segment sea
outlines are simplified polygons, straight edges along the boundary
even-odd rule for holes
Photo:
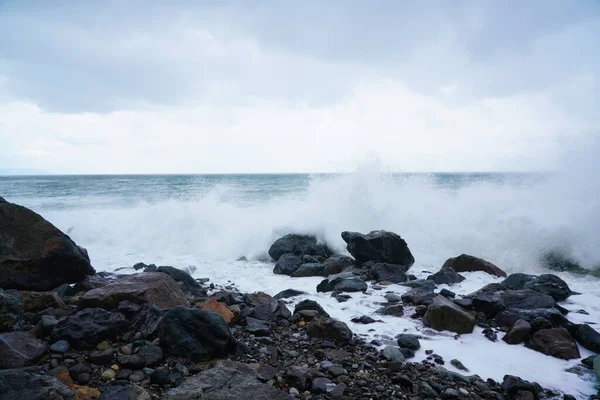
[[[86,248],[96,271],[134,272],[131,267],[138,262],[175,266],[192,272],[193,276],[221,284],[234,283],[241,291],[263,291],[273,295],[289,287],[308,292],[294,301],[310,298],[319,302],[333,316],[348,323],[355,333],[387,343],[400,333],[414,333],[422,336],[422,348],[416,355],[415,361],[428,357],[423,350],[430,349],[444,358],[447,369],[454,370],[449,360],[458,359],[474,374],[501,381],[507,373],[583,398],[597,392],[595,376],[579,368],[580,360],[558,360],[518,345],[510,346],[501,341],[490,342],[477,327],[473,334],[456,338],[448,332],[434,332],[410,317],[410,311],[402,318],[376,315],[386,292],[403,293],[408,289],[397,284],[382,289],[370,287],[365,294],[353,294],[349,302],[339,303],[327,294],[316,294],[316,286],[322,278],[293,278],[272,274],[273,264],[267,252],[272,242],[288,232],[314,234],[339,253],[347,254],[340,233],[347,230],[365,233],[381,229],[396,232],[406,240],[416,260],[411,272],[420,278],[439,270],[446,259],[465,253],[484,258],[508,272],[547,273],[540,260],[547,251],[559,251],[589,270],[600,268],[600,187],[593,175],[554,173],[392,173],[372,170],[346,174],[168,175],[80,175],[0,176],[0,196],[34,210],[65,232],[78,244]],[[579,294],[570,297],[562,306],[570,310],[569,319],[577,323],[590,323],[600,331],[600,282],[596,277],[558,273]],[[447,288],[461,296],[499,279],[479,272],[465,274],[468,280]],[[382,321],[369,325],[356,325],[349,320],[363,314]],[[582,358],[592,353],[580,347]]]

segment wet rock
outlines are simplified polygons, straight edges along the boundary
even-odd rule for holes
[[[355,276],[347,275],[349,276],[339,276],[332,279],[326,279],[321,282],[317,287],[317,292],[328,292],[332,291],[345,292],[353,292],[366,291],[368,287],[366,283],[362,280]]]
[[[596,353],[600,353],[600,333],[587,324],[577,324],[569,327],[568,329],[571,334],[578,343],[585,348]]]
[[[335,291],[332,295],[339,303],[345,302],[352,298],[350,295],[346,294],[340,294],[342,293],[336,294]]]
[[[417,350],[421,347],[417,336],[416,335],[406,334],[400,334],[396,336],[397,342],[399,347],[411,349],[416,351]]]
[[[454,359],[450,361],[451,365],[460,370],[468,372],[469,370],[464,366],[462,362],[456,359]]]
[[[465,297],[471,300],[473,309],[479,312],[483,312],[487,318],[492,318],[505,309],[505,307],[502,301],[502,294],[507,290],[505,285],[493,283],[487,285],[473,293],[471,293]]]
[[[308,376],[308,371],[307,369],[295,366],[292,366],[286,371],[285,376],[286,381],[288,385],[297,389],[300,391],[304,391],[306,389]]]
[[[69,350],[70,346],[69,342],[65,340],[58,340],[57,342],[53,343],[50,347],[50,351],[57,353],[65,353]]]
[[[278,300],[299,296],[307,293],[305,292],[293,289],[287,289],[280,292],[273,297]]]
[[[537,317],[529,321],[531,326],[531,329],[530,334],[534,334],[538,331],[542,329],[551,329],[553,326],[551,322],[547,319],[543,317]]]
[[[435,284],[431,281],[425,281],[429,284],[421,284],[420,287],[416,287],[405,293],[401,295],[402,300],[404,303],[418,305],[427,305],[431,304],[436,296],[435,292],[434,294]]]
[[[532,280],[524,284],[524,288],[530,289],[550,295],[557,301],[565,301],[572,293],[572,292],[568,285],[562,279],[555,275],[551,274],[545,274],[536,277]]]
[[[212,358],[221,357],[235,350],[235,342],[225,322],[218,314],[208,311],[177,306],[166,312],[158,325],[158,333],[162,349],[169,355],[188,358],[195,362],[204,361]]]
[[[40,292],[24,291],[20,291],[20,296],[23,302],[24,307],[24,311],[29,312],[36,312],[50,308],[61,308],[65,306],[63,300],[59,298],[56,292],[52,291]]]
[[[360,324],[369,324],[377,322],[381,322],[383,321],[378,321],[368,316],[364,316],[363,314],[363,316],[351,319],[352,322]]]
[[[6,201],[0,197],[0,288],[41,291],[50,290],[64,283],[73,283],[83,280],[86,275],[91,275],[95,273],[85,249],[78,246],[66,235],[38,214],[29,209]]]
[[[101,374],[100,378],[105,381],[109,381],[115,379],[116,375],[116,371],[115,371],[112,369],[105,369]]]
[[[170,266],[159,266],[156,271],[157,272],[169,275],[174,281],[178,283],[181,289],[185,292],[191,294],[195,296],[206,296],[206,292],[196,280],[187,272],[183,270]]]
[[[407,270],[413,265],[415,260],[406,243],[401,237],[394,233],[385,231],[373,231],[365,235],[355,232],[349,232],[347,231],[342,233],[342,238],[347,244],[347,249],[354,258],[361,264],[370,261],[399,265],[404,266]]]
[[[538,384],[529,382],[517,377],[509,375],[505,375],[501,387],[511,396],[516,396],[520,392],[528,392],[532,395],[535,400],[538,400],[540,395],[541,389]]]
[[[0,369],[15,368],[20,368],[32,364],[44,354],[48,349],[47,343],[41,340],[37,339],[34,335],[29,332],[9,332],[0,334]]]
[[[507,277],[507,274],[501,269],[492,263],[480,258],[469,255],[463,254],[453,258],[450,258],[444,263],[443,268],[451,268],[458,272],[472,272],[481,271],[499,277]]]
[[[299,256],[308,255],[329,257],[332,253],[325,244],[320,244],[314,236],[295,234],[288,234],[277,240],[273,243],[268,252],[271,257],[276,261],[279,261],[284,254],[293,254]]]
[[[510,330],[506,334],[502,339],[504,341],[509,344],[519,344],[526,340],[531,330],[531,326],[530,323],[524,320],[517,320]]]
[[[384,297],[388,303],[398,303],[401,301],[401,297],[398,295],[393,293],[389,293],[384,296]]]
[[[452,285],[456,283],[459,283],[465,280],[463,276],[457,273],[454,269],[450,268],[444,268],[444,266],[441,270],[427,278],[427,279],[432,281],[437,284],[443,284]]]
[[[328,274],[326,273],[323,265],[319,263],[311,263],[309,264],[303,264],[290,275],[293,277],[300,277],[321,276],[327,276]]]
[[[162,400],[193,400],[197,399],[216,400],[249,399],[290,400],[291,396],[284,392],[269,386],[260,382],[258,375],[251,369],[240,363],[227,362],[200,373],[188,379],[178,387],[171,389],[163,394]]]
[[[384,358],[391,361],[401,362],[405,362],[405,357],[400,348],[399,348],[395,346],[388,345],[383,349],[381,353]]]
[[[312,321],[307,325],[306,332],[309,337],[319,338],[343,342],[349,341],[352,337],[352,332],[345,323],[331,318],[319,317]]]
[[[278,274],[287,275],[291,276],[303,264],[303,260],[299,256],[289,253],[281,256],[277,262],[273,270],[273,274]]]
[[[327,378],[317,378],[312,381],[311,388],[312,393],[323,394],[328,393],[332,391],[336,385]]]
[[[378,282],[386,281],[394,283],[399,283],[407,281],[407,274],[406,276],[407,267],[404,265],[391,264],[383,263],[366,263],[362,266],[366,267],[369,266],[369,274],[372,279]]]
[[[596,356],[594,359],[593,364],[593,369],[596,374],[597,378],[600,379],[600,356]]]
[[[501,283],[502,285],[508,288],[513,290],[517,290],[524,289],[526,283],[535,279],[536,276],[522,273],[512,273],[505,279]]]
[[[506,310],[498,314],[495,318],[496,323],[500,326],[512,326],[517,320],[522,319],[531,323],[532,325],[532,334],[535,329],[533,323],[533,319],[542,318],[549,322],[551,327],[562,327],[568,325],[568,320],[557,310],[553,308],[545,308],[541,309],[533,309],[529,310],[513,309]]]
[[[291,313],[283,301],[277,300],[265,293],[261,292],[244,295],[244,301],[251,309],[249,316],[262,320],[267,321],[286,319],[290,317]]]
[[[532,337],[526,344],[527,347],[547,355],[567,360],[575,358],[580,358],[580,354],[577,345],[568,331],[563,328],[555,328],[551,329],[543,329],[535,333]]]
[[[24,310],[24,305],[17,291],[5,291],[0,288],[0,333],[11,331],[18,327]]]
[[[162,309],[189,304],[184,294],[176,282],[168,275],[164,273],[154,272],[131,275],[117,280],[106,285],[88,292],[83,295],[80,300],[80,307],[94,307],[103,308],[109,310],[117,308],[120,302],[126,300],[138,304],[142,304],[146,303],[157,306]]]
[[[354,266],[355,260],[350,257],[339,255],[335,255],[330,257],[323,262],[323,265],[326,276],[331,275],[342,273],[346,269],[350,267]]]
[[[466,333],[470,333],[473,331],[475,324],[475,318],[466,311],[444,297],[438,295],[433,302],[428,308],[423,320],[425,324],[439,331],[446,330],[461,334]]]
[[[497,335],[494,330],[490,328],[487,328],[482,331],[482,332],[487,339],[493,342],[496,342],[497,340]]]
[[[304,300],[299,303],[296,306],[294,310],[294,314],[296,314],[303,310],[313,310],[317,311],[319,315],[326,317],[329,317],[329,314],[316,302],[312,300]]]
[[[462,298],[458,299],[454,299],[453,302],[461,307],[466,309],[469,310],[473,308],[473,303],[471,299],[467,298]]]
[[[267,325],[265,321],[257,319],[250,317],[246,317],[246,331],[254,335],[259,336],[267,336],[271,334],[271,328]]]
[[[398,304],[394,304],[392,305],[383,307],[377,310],[377,313],[382,315],[395,316],[403,316],[404,312],[404,309],[402,305]]]
[[[152,396],[144,389],[138,385],[132,384],[133,385],[119,386],[111,386],[100,396],[99,400],[151,400]]]
[[[528,289],[521,290],[508,290],[500,294],[501,301],[505,308],[512,309],[527,309],[552,308],[556,305],[554,299],[549,295]]]
[[[106,285],[114,279],[103,276],[97,274],[93,275],[87,276],[81,281],[74,285],[72,289],[75,293],[72,294],[82,292],[86,292]]]
[[[67,340],[73,347],[80,349],[91,348],[103,340],[110,340],[115,338],[117,334],[123,333],[127,326],[127,322],[125,318],[122,314],[114,312],[110,312],[100,308],[89,308],[81,311],[60,321],[55,327],[51,334],[52,341],[57,341],[61,339]]]
[[[450,299],[454,299],[456,295],[455,293],[449,290],[444,288],[445,289],[440,290],[439,294],[445,297]]]
[[[53,400],[75,400],[75,394],[71,389],[56,378],[45,374],[41,371],[31,368],[23,369],[9,369],[0,371],[0,397],[4,400],[46,399]]]

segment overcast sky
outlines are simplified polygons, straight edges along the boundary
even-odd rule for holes
[[[391,169],[401,171],[494,171],[552,170],[564,147],[600,134],[600,0],[483,1],[273,1],[23,1],[0,0],[0,168],[34,168],[56,173],[218,173],[241,172],[342,172],[373,160]]]

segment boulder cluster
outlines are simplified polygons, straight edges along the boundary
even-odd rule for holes
[[[95,273],[86,251],[35,212],[0,199],[0,399],[143,399],[282,399],[516,399],[539,398],[557,395],[535,384],[507,374],[501,383],[443,369],[444,359],[428,350],[429,359],[416,364],[407,361],[422,347],[418,336],[399,334],[393,344],[369,343],[353,333],[348,325],[331,317],[317,302],[302,297],[305,293],[289,288],[272,297],[264,292],[242,293],[232,285],[223,286],[192,277],[187,271],[169,266],[137,263],[128,274]],[[480,270],[497,275],[503,272],[487,262],[463,255],[444,264],[442,278],[418,280],[407,274],[414,261],[405,241],[392,232],[376,231],[366,235],[350,232],[342,233],[352,257],[332,253],[328,246],[307,235],[288,235],[276,241],[268,252],[276,261],[275,272],[296,276],[324,276],[317,290],[331,294],[343,302],[347,292],[366,291],[370,280],[383,287],[390,282],[412,286],[403,297],[389,293],[379,314],[401,316],[408,307],[432,329],[471,333],[475,324],[488,327],[492,333],[506,330],[503,340],[509,343],[526,342],[531,349],[566,359],[579,356],[573,340],[596,353],[600,350],[600,335],[588,325],[570,325],[558,303],[573,293],[554,275],[507,277],[505,281],[457,300],[447,288],[435,293],[439,279],[454,283],[459,272]],[[583,364],[600,369],[600,359],[588,358]],[[364,324],[376,321],[365,315],[352,322]],[[469,372],[459,360],[450,360],[451,366]]]

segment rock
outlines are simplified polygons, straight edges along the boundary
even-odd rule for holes
[[[297,304],[294,310],[294,314],[296,314],[304,310],[313,310],[317,311],[319,315],[326,317],[330,317],[330,315],[316,302],[312,300],[304,300]]]
[[[17,291],[5,291],[0,288],[0,333],[11,331],[18,327],[24,310],[24,305]]]
[[[126,300],[138,304],[148,303],[156,306],[162,309],[175,307],[181,305],[189,305],[188,301],[176,282],[168,275],[164,273],[154,272],[150,272],[127,276],[123,278],[116,280],[102,287],[89,291],[82,296],[80,300],[80,307],[97,307],[109,310],[117,308],[120,302]]]
[[[344,342],[349,341],[352,337],[352,332],[345,323],[331,318],[319,317],[312,321],[307,325],[306,332],[309,337],[313,337],[337,341]]]
[[[465,310],[442,296],[438,295],[433,302],[428,308],[423,320],[425,324],[439,331],[446,330],[461,334],[466,333],[472,333],[475,325],[475,318]]]
[[[293,289],[287,289],[280,292],[274,296],[275,299],[280,300],[282,299],[294,297],[306,294],[306,292],[301,291]]]
[[[470,310],[473,308],[473,303],[471,299],[467,298],[460,298],[458,299],[454,299],[453,302],[463,308]]]
[[[440,290],[439,294],[449,299],[454,299],[456,296],[457,295],[453,292],[445,288]]]
[[[138,354],[131,355],[120,355],[117,359],[119,364],[123,367],[133,370],[138,370],[144,368],[146,365],[146,359],[142,355]]]
[[[29,332],[8,332],[0,334],[0,369],[19,368],[30,365],[42,356],[48,349],[47,343],[41,340],[37,339],[34,335]]]
[[[332,291],[343,292],[351,292],[366,291],[368,287],[366,283],[358,277],[349,275],[347,276],[338,276],[332,279],[326,279],[321,282],[317,287],[317,292],[328,292]]]
[[[542,318],[548,322],[551,327],[564,327],[570,322],[557,310],[553,308],[544,308],[542,309],[533,309],[529,310],[511,309],[506,310],[500,313],[494,318],[498,326],[512,326],[517,320],[522,319],[529,322],[532,326],[532,334],[536,329],[534,328],[533,319]]]
[[[407,292],[401,295],[402,301],[405,303],[416,305],[430,305],[433,301],[436,296],[435,292],[434,294],[435,284],[431,281],[427,281],[429,285],[422,285]]]
[[[55,341],[62,339],[66,340],[74,347],[78,349],[92,348],[101,341],[114,339],[116,335],[121,333],[127,328],[127,322],[125,318],[122,314],[114,312],[110,312],[100,308],[89,308],[78,312],[73,315],[59,321],[51,333],[52,340]]]
[[[265,321],[250,317],[246,317],[246,331],[254,335],[259,336],[267,336],[271,334],[271,330]]]
[[[158,334],[162,348],[169,355],[187,358],[195,362],[205,361],[212,358],[224,356],[235,351],[235,342],[225,322],[218,314],[208,311],[177,306],[166,312],[158,326]]]
[[[596,374],[597,378],[600,379],[600,356],[596,356],[593,361],[593,369]]]
[[[298,256],[302,256],[306,254],[316,256],[330,257],[331,253],[326,244],[319,244],[314,236],[295,234],[288,234],[277,240],[273,243],[268,252],[271,257],[277,262],[284,254],[293,254]]]
[[[556,305],[554,299],[549,295],[528,289],[521,290],[509,290],[504,292],[499,296],[504,307],[510,309],[526,309],[552,308]]]
[[[58,321],[54,316],[50,315],[43,315],[40,319],[36,328],[39,332],[39,337],[44,337],[49,335],[54,328],[58,323]]]
[[[524,320],[517,320],[510,330],[506,333],[502,340],[509,344],[516,345],[514,344],[519,344],[526,340],[531,330],[531,326],[530,323]]]
[[[271,296],[263,292],[258,292],[244,295],[244,301],[251,309],[250,315],[251,317],[266,321],[271,321],[275,320],[286,319],[290,317],[291,313],[283,301],[277,300]]]
[[[580,358],[580,354],[577,345],[568,331],[563,328],[554,328],[550,329],[543,329],[535,333],[532,337],[526,344],[527,347],[542,353],[548,355],[558,358],[567,360],[575,358]]]
[[[166,391],[162,396],[162,400],[195,400],[200,399],[215,400],[248,399],[291,400],[292,398],[289,394],[260,382],[259,377],[252,369],[243,364],[234,362],[227,362],[198,374],[188,379],[178,387]]]
[[[90,362],[99,365],[103,365],[112,364],[113,360],[114,350],[115,349],[110,348],[103,350],[95,350],[89,353],[89,358]]]
[[[170,384],[170,374],[168,369],[166,368],[158,368],[152,372],[150,376],[151,383],[154,384],[158,385],[163,386]]]
[[[568,272],[581,275],[590,274],[591,271],[584,268],[579,265],[576,260],[568,256],[568,255],[557,250],[552,250],[542,255],[540,259],[542,266],[546,268],[554,271],[563,272]]]
[[[80,282],[79,282],[73,286],[72,290],[76,293],[82,292],[86,292],[106,285],[115,279],[110,279],[104,276],[97,274],[95,275],[87,276]]]
[[[219,302],[213,298],[209,298],[208,300],[203,303],[199,306],[200,309],[214,312],[221,316],[228,325],[232,322],[235,317],[233,313],[229,310],[227,306]]]
[[[482,332],[487,339],[493,342],[496,342],[497,340],[497,336],[496,332],[492,329],[491,328],[487,328],[482,331]]]
[[[86,251],[77,245],[66,235],[32,210],[6,201],[0,197],[0,288],[11,289],[43,291],[52,289],[64,283],[73,283],[83,280],[86,275],[95,274]]]
[[[394,283],[407,282],[407,277],[406,272],[407,270],[406,266],[394,264],[380,263],[367,263],[363,265],[366,266],[370,265],[369,270],[369,274],[373,280],[378,282],[387,281]]]
[[[308,375],[308,371],[304,368],[293,366],[286,370],[285,377],[286,381],[288,385],[297,389],[300,391],[305,391],[306,387]]]
[[[463,254],[456,257],[447,259],[442,268],[451,268],[457,272],[472,272],[481,271],[499,277],[507,277],[507,274],[501,269],[495,265],[483,259],[469,255]]]
[[[383,321],[378,321],[368,316],[363,315],[363,316],[351,319],[352,322],[360,324],[369,324],[377,322],[381,322]]]
[[[146,390],[139,386],[134,384],[123,386],[111,386],[100,396],[99,400],[151,400],[152,397]]]
[[[309,264],[302,264],[296,271],[291,274],[292,277],[300,277],[321,276],[327,276],[327,275],[322,264],[316,263],[311,263]]]
[[[456,359],[452,359],[450,362],[451,365],[460,370],[468,372],[469,370],[464,366],[462,362]]]
[[[535,276],[522,273],[512,273],[505,279],[501,283],[502,285],[510,289],[515,290],[519,290],[524,288],[526,283],[535,279]]]
[[[562,279],[555,275],[551,274],[545,274],[536,277],[532,280],[524,284],[524,288],[528,288],[540,292],[548,294],[554,298],[558,302],[565,300],[573,293],[567,284]]]
[[[36,312],[44,310],[48,308],[63,308],[65,305],[62,299],[59,298],[56,292],[52,291],[43,292],[21,291],[20,296],[23,302],[24,307],[24,311],[29,312]]]
[[[140,308],[134,315],[129,317],[131,322],[131,329],[141,333],[142,338],[146,338],[154,335],[157,331],[159,322],[162,318],[163,312],[158,307],[145,304],[140,307]]]
[[[568,329],[571,334],[578,343],[585,348],[595,353],[600,353],[600,333],[588,325],[586,324],[576,324],[574,325],[570,325]]]
[[[421,346],[417,336],[416,335],[406,334],[400,334],[396,336],[398,345],[402,348],[406,348],[417,351]]]
[[[202,289],[201,285],[187,272],[183,270],[170,266],[161,266],[156,269],[156,273],[157,272],[169,275],[172,279],[178,283],[180,287],[183,291],[191,294],[197,296],[206,296],[206,291]]]
[[[287,275],[291,276],[303,264],[303,260],[298,256],[294,254],[289,253],[281,256],[277,262],[273,270],[273,274],[278,274]]]
[[[365,235],[355,232],[349,232],[347,231],[342,233],[342,238],[347,244],[347,249],[356,260],[360,264],[370,261],[399,265],[405,268],[405,272],[413,265],[415,260],[406,243],[401,237],[394,233],[385,231],[373,231]]]
[[[318,394],[325,394],[330,392],[334,389],[335,385],[332,381],[327,378],[317,378],[312,381],[311,387],[311,391]]]
[[[443,284],[452,285],[456,283],[459,283],[465,280],[463,276],[457,273],[454,269],[450,268],[443,267],[436,273],[428,277],[427,279],[432,281],[437,284]]]
[[[147,366],[153,367],[161,363],[163,359],[163,353],[162,349],[158,346],[152,345],[145,345],[147,346],[142,346],[139,350],[137,354],[141,356],[145,359]]]
[[[378,314],[392,316],[403,316],[404,314],[404,310],[402,305],[398,304],[391,304],[393,305],[386,306],[381,308],[376,311]]]
[[[0,371],[0,397],[4,400],[46,399],[51,400],[75,400],[75,394],[71,389],[56,378],[52,376],[43,374],[43,372],[32,369],[26,368],[24,369],[9,369]]]
[[[324,260],[323,265],[326,276],[331,275],[342,273],[346,269],[354,266],[355,260],[350,257],[339,255],[334,255]]]
[[[516,396],[520,392],[527,392],[531,393],[534,399],[538,400],[541,389],[537,383],[531,383],[522,379],[521,378],[509,375],[505,375],[501,387],[511,396]]]
[[[105,381],[109,381],[115,379],[116,375],[116,372],[112,369],[105,369],[101,374],[100,378]]]
[[[50,351],[57,353],[65,353],[69,350],[70,346],[69,342],[65,340],[58,340],[57,342],[53,343],[50,347]]]
[[[466,297],[472,301],[472,308],[478,312],[483,312],[487,318],[492,318],[505,309],[505,306],[502,300],[502,294],[507,290],[505,285],[493,283],[487,285],[480,289],[466,296]]]
[[[389,303],[399,303],[401,300],[401,296],[398,295],[393,293],[389,293],[384,296],[385,300]]]

